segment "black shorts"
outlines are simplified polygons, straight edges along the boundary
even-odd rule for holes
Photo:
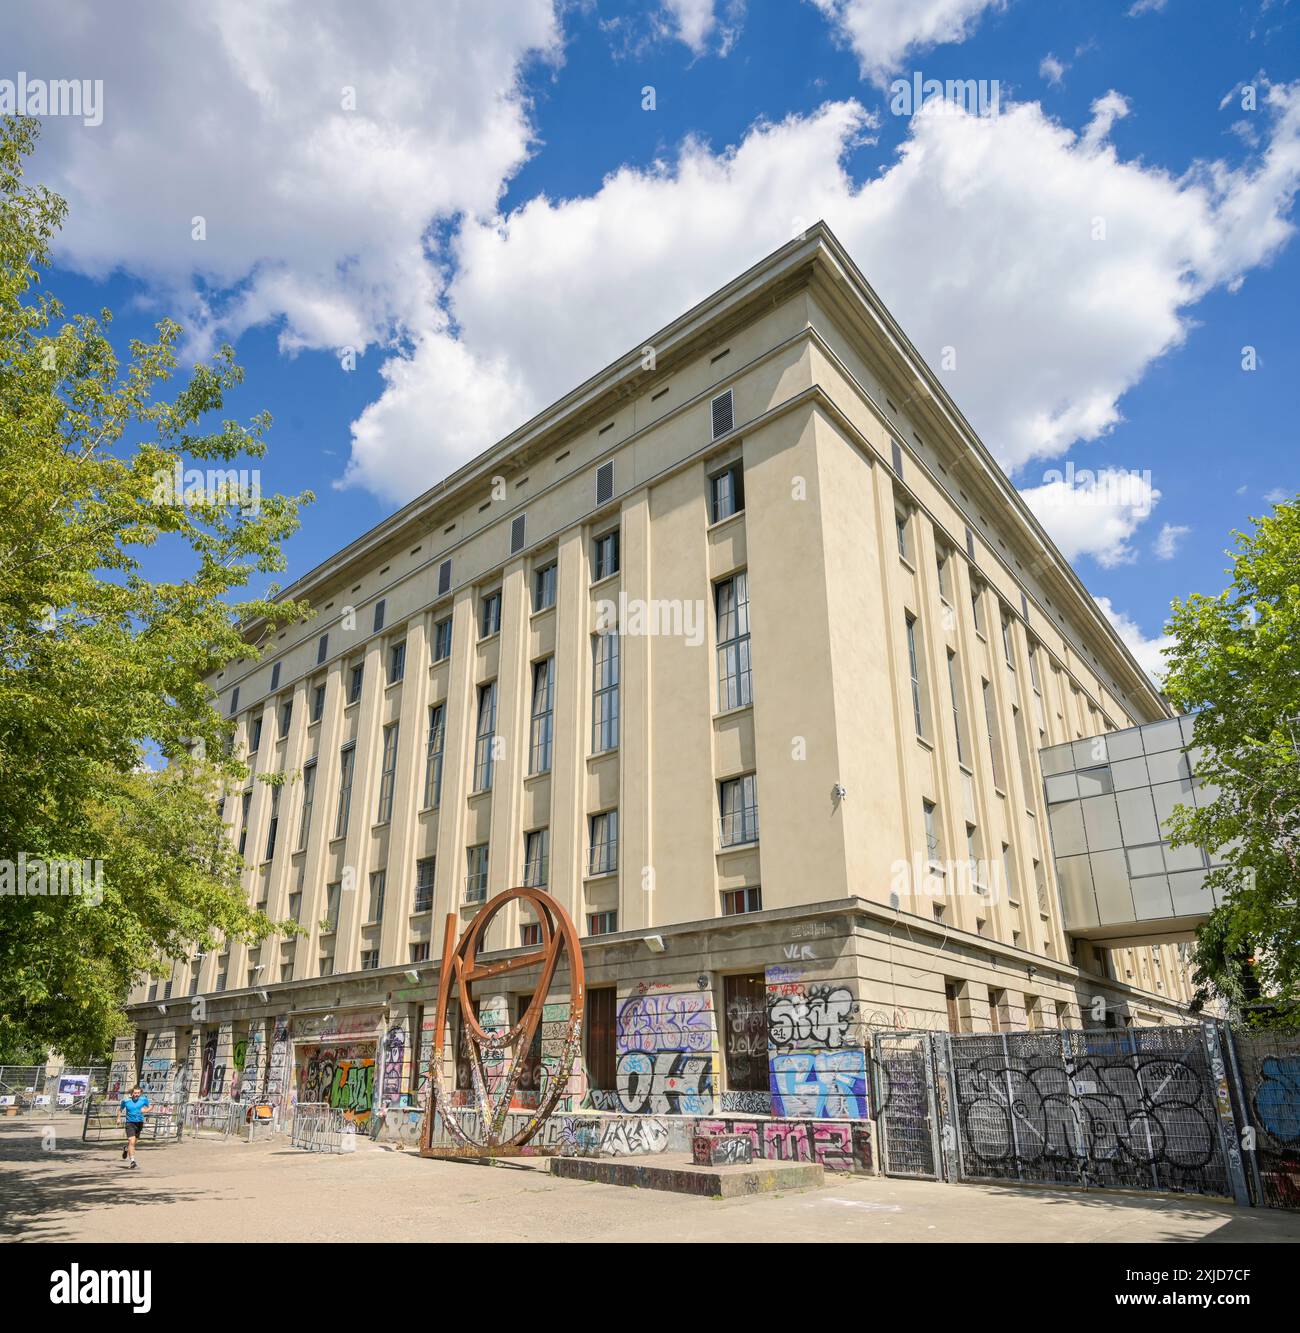
[[[126,1122],[125,1129],[127,1139],[139,1137],[144,1127],[143,1122]]]

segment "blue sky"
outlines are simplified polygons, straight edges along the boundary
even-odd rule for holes
[[[262,488],[317,493],[288,549],[290,577],[302,572],[819,216],[828,219],[933,366],[951,349],[950,389],[1144,661],[1153,664],[1170,597],[1222,587],[1229,532],[1300,489],[1295,432],[1300,251],[1293,234],[1300,174],[1300,3],[1284,0],[1235,4],[988,0],[653,0],[643,5],[509,0],[357,7],[340,3],[143,8],[134,26],[86,0],[10,7],[0,19],[7,77],[102,79],[103,124],[50,117],[32,174],[68,196],[72,209],[52,284],[70,309],[113,308],[117,337],[143,336],[163,312],[186,324],[191,358],[231,340],[248,375],[232,411],[275,416]],[[894,81],[923,78],[997,81],[997,109],[987,114],[895,114]]]

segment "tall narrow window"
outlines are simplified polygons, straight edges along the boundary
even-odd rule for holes
[[[592,752],[598,754],[617,748],[619,741],[619,637],[616,631],[594,635],[592,642],[593,654]]]
[[[381,869],[371,873],[369,883],[369,897],[367,922],[380,922],[383,917],[386,883],[386,870]]]
[[[466,900],[472,902],[483,902],[486,897],[488,878],[488,843],[474,845],[467,848],[467,861]]]
[[[966,757],[963,736],[959,686],[957,676],[955,655],[950,649],[947,654],[947,664],[950,688],[951,703],[955,732],[958,763],[966,764]]]
[[[386,603],[385,599],[381,599],[374,605],[373,616],[372,633],[377,633],[382,630],[385,619],[385,615]]]
[[[326,691],[325,683],[320,683],[313,686],[313,690],[310,717],[312,723],[319,722],[323,715]]]
[[[1000,732],[997,719],[996,706],[990,682],[982,680],[983,705],[992,763],[995,787],[1002,791],[1006,790],[1006,780]]]
[[[390,646],[388,657],[388,667],[387,680],[390,685],[402,680],[404,676],[406,651],[406,642],[403,640]]]
[[[292,699],[281,704],[279,712],[279,737],[282,739],[287,736],[292,718]]]
[[[339,838],[347,833],[349,823],[351,792],[355,761],[355,744],[351,742],[341,748],[340,757],[340,780],[334,837]]]
[[[951,574],[952,564],[951,553],[947,547],[939,545],[936,552],[937,573],[940,597],[951,606],[952,600]]]
[[[445,705],[440,703],[429,707],[425,779],[424,784],[424,807],[435,808],[440,804],[445,734]]]
[[[1030,676],[1033,688],[1036,692],[1041,693],[1041,681],[1038,662],[1037,644],[1030,638],[1027,648]]]
[[[301,851],[306,849],[311,823],[316,775],[316,762],[314,758],[303,766],[303,792],[297,843],[297,850]]]
[[[743,472],[741,462],[737,460],[724,469],[710,476],[709,483],[711,522],[716,523],[737,513],[744,509]]]
[[[479,687],[473,786],[475,793],[491,790],[493,776],[497,683],[493,681]]]
[[[539,612],[555,605],[557,580],[557,563],[552,561],[534,571],[533,596],[533,612]]]
[[[326,920],[327,932],[335,932],[338,927],[341,909],[341,880],[327,885],[326,890]]]
[[[529,774],[547,773],[551,769],[554,678],[554,657],[548,657],[533,664],[532,700],[530,737]]]
[[[585,1041],[586,1068],[591,1087],[600,1090],[613,1090],[616,1086],[616,1070],[618,1057],[617,1030],[617,992],[614,986],[591,988],[587,991]]]
[[[983,636],[985,632],[985,627],[983,611],[983,599],[984,587],[979,580],[972,578],[971,583],[971,601],[974,624],[977,633]]]
[[[905,509],[896,508],[895,515],[896,537],[897,547],[899,556],[910,563],[911,559],[910,514]]]
[[[256,753],[259,748],[262,733],[263,723],[262,715],[259,714],[252,722],[250,731],[249,754]]]
[[[1007,666],[1014,669],[1010,616],[1004,611],[1001,615],[1001,631],[1004,650],[1004,655]]]
[[[279,809],[281,790],[280,785],[273,785],[271,791],[270,819],[264,860],[269,861],[273,858],[278,832]]]
[[[923,800],[923,823],[929,861],[932,865],[941,862],[941,846],[938,827],[937,810],[935,803],[928,800]]]
[[[593,539],[593,572],[592,577],[594,583],[619,572],[619,532],[616,528]]]
[[[739,778],[719,782],[720,830],[721,846],[726,847],[752,843],[758,841],[758,813],[755,774],[749,774]]]
[[[351,664],[347,701],[349,705],[357,702],[361,697],[364,679],[364,661]]]
[[[450,657],[452,638],[452,619],[448,617],[437,622],[434,627],[433,662],[442,661]]]
[[[413,909],[415,913],[429,912],[432,908],[436,861],[434,857],[424,857],[416,861],[416,881]]]
[[[488,638],[499,632],[501,623],[501,594],[499,590],[482,597],[480,608],[480,638]]]
[[[317,664],[322,664],[326,660],[328,653],[328,633],[320,636],[318,641]]]
[[[614,810],[590,816],[589,823],[590,841],[588,859],[588,875],[595,876],[613,873],[618,867],[618,811]]]
[[[915,730],[917,735],[923,737],[925,733],[923,706],[923,698],[921,682],[918,649],[916,639],[916,620],[909,613],[906,617],[906,633]]]
[[[542,828],[525,833],[524,887],[545,888],[549,882],[549,828]]]
[[[242,793],[241,800],[241,819],[239,845],[239,852],[241,856],[245,853],[247,839],[252,793],[251,789]]]
[[[747,572],[742,572],[715,584],[715,605],[718,666],[719,712],[750,705],[752,701],[752,683],[747,581]]]
[[[385,824],[391,820],[394,794],[399,724],[394,722],[384,726],[382,737],[382,755],[377,818],[376,823]]]

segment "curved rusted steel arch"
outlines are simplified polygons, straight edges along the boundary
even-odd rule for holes
[[[539,1130],[564,1092],[581,1036],[585,982],[580,942],[575,925],[565,909],[544,890],[520,887],[504,890],[481,907],[456,943],[456,913],[447,914],[429,1073],[429,1101],[421,1141],[421,1153],[436,1154],[432,1141],[435,1113],[440,1113],[448,1132],[460,1146],[456,1155],[507,1155],[522,1148]],[[560,958],[567,951],[571,979],[565,1039],[558,1066],[524,1125],[509,1136],[504,1135],[505,1124]],[[470,1137],[458,1122],[442,1080],[447,1013],[454,989],[468,1041],[472,1083],[484,1130],[483,1142]],[[527,1009],[512,1028],[490,1032],[481,1028],[469,991],[473,983],[541,964],[537,985]],[[519,899],[531,905],[542,928],[538,949],[485,965],[478,962],[478,951],[490,922],[510,903]],[[510,1047],[515,1051],[505,1085],[494,1098],[483,1076],[481,1051]]]

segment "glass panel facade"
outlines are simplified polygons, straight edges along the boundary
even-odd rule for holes
[[[1124,924],[1204,916],[1217,904],[1203,882],[1214,860],[1195,848],[1171,848],[1163,833],[1174,807],[1215,799],[1212,789],[1197,787],[1188,753],[1194,722],[1184,717],[1047,748],[1039,752],[1056,866],[1068,932],[1103,938],[1110,927],[1118,935]]]

